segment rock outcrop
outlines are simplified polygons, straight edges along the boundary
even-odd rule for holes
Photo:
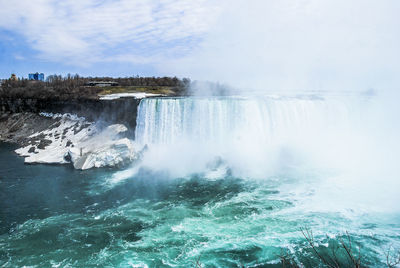
[[[127,138],[121,138],[121,135],[128,130],[124,125],[111,125],[98,134],[81,142],[76,146],[69,149],[64,158],[71,161],[76,169],[87,169],[95,167],[111,167],[123,165],[129,163],[135,159],[136,155],[132,141]]]
[[[70,114],[32,113],[14,113],[0,115],[0,140],[20,144],[22,147],[16,150],[16,153],[25,157],[25,163],[32,163],[61,164],[72,163],[75,168],[80,169],[86,169],[94,167],[112,167],[126,164],[134,160],[136,155],[132,140],[128,138],[131,135],[126,126],[121,124],[116,124],[108,125],[102,121],[94,122],[89,121],[85,118]]]

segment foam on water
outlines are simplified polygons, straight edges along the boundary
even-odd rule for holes
[[[62,167],[26,166],[13,159],[0,162],[13,177],[5,177],[4,169],[0,169],[0,188],[7,198],[0,194],[1,203],[13,207],[0,210],[11,222],[0,222],[1,230],[5,230],[0,236],[0,265],[21,266],[45,266],[190,267],[198,260],[205,267],[235,267],[241,265],[248,267],[275,265],[280,268],[279,257],[282,251],[290,253],[300,263],[306,264],[314,260],[300,231],[301,226],[312,228],[320,249],[331,246],[348,230],[355,245],[361,245],[363,264],[367,266],[383,266],[388,247],[400,248],[400,215],[397,204],[400,203],[397,184],[399,171],[396,162],[398,153],[397,128],[392,126],[397,116],[391,113],[376,113],[383,110],[377,100],[353,95],[314,97],[210,98],[146,99],[141,102],[138,113],[137,146],[148,146],[141,159],[132,168],[117,172],[109,170],[79,172]],[[29,182],[35,180],[35,190],[27,191]],[[40,193],[44,189],[51,198],[51,203]],[[56,181],[48,179],[58,173]],[[36,187],[42,180],[42,187]],[[30,214],[23,213],[27,208]]]
[[[393,205],[398,200],[396,186],[399,168],[393,161],[399,153],[399,144],[394,137],[394,133],[399,133],[398,128],[385,129],[388,123],[394,125],[393,112],[380,97],[355,94],[314,94],[293,96],[276,96],[201,98],[155,98],[142,100],[138,109],[136,136],[137,147],[147,145],[149,149],[144,156],[140,165],[151,169],[167,171],[173,177],[184,177],[194,173],[212,172],[212,178],[216,173],[208,168],[217,159],[221,159],[233,175],[244,178],[263,179],[279,174],[305,174],[309,177],[316,173],[320,174],[318,182],[319,191],[312,200],[313,204],[325,204],[319,207],[327,210],[329,202],[335,200],[335,208],[341,202],[344,208],[358,206],[378,211],[400,209]],[[308,187],[304,180],[295,187],[301,190],[301,185]],[[378,198],[371,198],[372,191]],[[382,183],[376,184],[378,178]],[[330,201],[325,196],[331,196]]]

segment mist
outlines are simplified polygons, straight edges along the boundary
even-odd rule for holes
[[[311,0],[295,1],[244,1],[224,1],[218,18],[198,47],[185,57],[163,63],[159,68],[167,73],[177,74],[199,80],[218,82],[238,88],[247,93],[251,90],[264,91],[322,90],[327,91],[362,91],[372,88],[380,90],[396,90],[400,81],[400,54],[398,48],[400,44],[398,11],[400,7],[400,3],[394,0],[384,1],[361,0],[351,1],[323,1]]]
[[[328,191],[321,194],[324,198],[313,200],[313,204],[327,205],[323,201],[342,203],[347,206],[363,204],[382,211],[386,208],[393,211],[399,201],[397,192],[400,170],[397,160],[400,156],[400,144],[398,140],[400,129],[398,118],[400,111],[398,103],[400,79],[400,43],[398,11],[400,7],[399,1],[295,1],[227,1],[215,25],[197,49],[189,56],[171,62],[173,71],[201,80],[214,81],[227,86],[225,91],[235,95],[249,96],[278,95],[287,94],[292,96],[307,95],[341,96],[342,100],[354,99],[344,121],[331,128],[316,124],[313,129],[300,132],[295,127],[293,135],[280,140],[275,147],[267,149],[269,158],[262,157],[257,143],[248,139],[238,151],[228,154],[236,167],[260,172],[254,176],[278,173],[290,166],[303,171],[328,169],[341,174],[325,180]],[[198,95],[211,94],[213,87],[201,85],[194,88]],[[358,101],[368,95],[368,101]]]
[[[189,55],[165,62],[159,66],[160,70],[193,78],[191,92],[195,97],[191,103],[159,103],[148,111],[159,109],[160,113],[138,115],[138,123],[153,127],[135,136],[150,135],[137,143],[139,147],[148,143],[149,147],[140,164],[129,170],[116,174],[116,181],[133,176],[142,168],[165,171],[172,177],[185,177],[197,174],[207,177],[210,173],[221,172],[219,176],[233,176],[255,180],[268,180],[275,177],[292,178],[297,176],[296,188],[287,190],[305,202],[304,208],[320,210],[353,209],[359,213],[366,211],[398,211],[399,196],[398,191],[400,168],[398,164],[400,157],[399,95],[400,75],[400,37],[398,30],[399,19],[396,11],[400,6],[399,1],[296,1],[225,1],[218,18],[207,35]],[[228,95],[232,99],[231,108],[218,97]],[[316,192],[309,198],[307,193],[314,188]]]

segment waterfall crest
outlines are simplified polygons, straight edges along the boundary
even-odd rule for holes
[[[332,158],[336,158],[339,148],[343,149],[355,135],[349,135],[349,129],[354,127],[356,123],[354,119],[358,114],[356,102],[350,96],[342,97],[332,96],[328,98],[312,95],[291,97],[287,96],[196,98],[192,97],[180,98],[153,98],[143,99],[138,108],[136,132],[136,142],[139,147],[147,145],[150,150],[147,154],[148,165],[175,171],[184,169],[181,174],[203,171],[212,159],[221,159],[242,176],[261,176],[275,172],[277,167],[281,169],[302,163],[312,157],[318,161],[324,161],[333,167]]]
[[[271,143],[284,137],[308,133],[317,129],[334,127],[348,121],[350,106],[345,102],[337,100],[326,100],[322,98],[291,98],[287,97],[240,98],[228,97],[230,98],[151,98],[142,100],[138,110],[136,138],[140,144],[172,144],[187,140],[191,140],[197,143],[217,143],[221,144],[234,141],[247,140],[261,144]]]

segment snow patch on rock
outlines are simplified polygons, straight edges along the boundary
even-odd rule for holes
[[[105,128],[100,128],[97,123],[89,122],[84,118],[69,114],[58,114],[42,113],[41,116],[57,119],[57,121],[47,129],[43,131],[35,133],[29,136],[30,142],[27,146],[18,149],[14,152],[25,157],[25,163],[65,164],[72,162],[75,168],[80,169],[88,169],[94,167],[117,166],[129,162],[135,159],[135,152],[133,142],[129,139],[122,136],[128,130],[125,125],[119,124],[111,125]]]
[[[141,92],[137,92],[135,93],[118,93],[114,94],[102,95],[99,96],[100,100],[111,100],[126,97],[132,97],[138,99],[142,99],[148,97],[164,96],[162,94],[158,94]]]
[[[125,138],[118,138],[119,134],[128,130],[124,125],[117,124],[119,125],[111,125],[97,135],[80,143],[78,147],[70,148],[67,154],[67,158],[71,158],[70,159],[76,169],[87,169],[95,167],[111,167],[125,164],[134,160],[136,156],[132,140]]]

